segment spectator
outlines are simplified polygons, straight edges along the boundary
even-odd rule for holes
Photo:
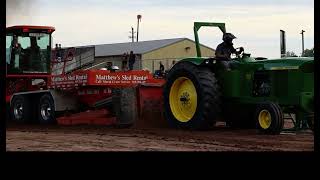
[[[127,61],[125,60],[126,61],[122,61],[122,71],[127,71],[128,69],[127,65]]]
[[[61,44],[56,44],[55,51],[56,49],[56,61],[61,62],[63,58],[63,53],[61,48]]]
[[[173,59],[170,69],[175,65],[176,61],[174,60]]]
[[[164,66],[160,60],[160,72],[163,73],[164,73]]]
[[[129,60],[129,70],[133,70],[133,66],[135,62],[135,57],[136,59],[135,54],[133,54],[133,51],[130,51]]]
[[[122,57],[122,68],[120,68],[124,71],[127,71],[128,69],[128,57],[129,57],[127,52],[125,52]]]

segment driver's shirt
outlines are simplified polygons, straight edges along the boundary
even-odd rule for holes
[[[231,55],[232,53],[236,53],[236,49],[234,48],[232,42],[231,44],[229,43],[223,42],[217,46],[215,53],[216,58],[220,58],[224,60],[231,60]]]

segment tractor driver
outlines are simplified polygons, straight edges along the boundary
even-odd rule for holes
[[[36,37],[30,37],[30,47],[26,48],[27,56],[29,59],[29,68],[32,70],[41,70],[38,68],[40,68],[42,64],[41,63],[40,48],[37,44],[37,40]]]
[[[221,60],[221,63],[228,69],[226,70],[230,70],[231,56],[231,54],[235,54],[237,55],[241,54],[244,50],[242,46],[238,52],[233,46],[232,40],[236,38],[232,33],[224,33],[223,38],[223,42],[218,45],[215,52],[216,59]]]

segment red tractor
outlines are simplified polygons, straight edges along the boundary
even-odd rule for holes
[[[146,85],[151,83],[151,87],[157,87],[152,84],[164,84],[164,79],[154,79],[152,75],[149,71],[137,70],[138,71],[117,72],[106,70],[77,70],[68,74],[64,73],[56,75],[51,74],[53,63],[56,63],[52,55],[52,39],[51,35],[56,29],[52,27],[42,26],[15,26],[6,28],[6,98],[8,119],[21,123],[31,122],[45,124],[51,124],[57,122],[56,118],[58,114],[66,112],[78,112],[94,107],[96,103],[112,97],[112,88],[135,87],[142,84]],[[138,96],[143,101],[146,97],[150,98],[148,92],[144,96],[145,88],[142,88],[140,93],[143,97]],[[73,57],[65,56],[62,61],[70,60]],[[138,103],[143,107],[145,101]],[[159,92],[163,89],[158,89]]]
[[[50,73],[51,47],[51,34],[55,31],[55,27],[37,26],[14,26],[6,28],[6,94],[7,112],[10,111],[11,119],[18,121],[24,121],[31,116],[31,108],[35,108],[34,105],[36,105],[35,101],[41,101],[43,102],[50,101],[49,97],[43,93],[38,94],[39,97],[27,96],[21,94],[26,94],[31,91],[43,90],[47,90],[47,84]],[[12,94],[16,94],[16,96],[12,98]],[[9,108],[10,100],[12,106]],[[22,95],[17,95],[18,92]]]

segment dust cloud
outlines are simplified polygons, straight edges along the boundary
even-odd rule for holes
[[[37,0],[6,0],[6,25],[21,24],[32,23],[32,14],[30,13],[35,13],[34,8],[37,3]]]

